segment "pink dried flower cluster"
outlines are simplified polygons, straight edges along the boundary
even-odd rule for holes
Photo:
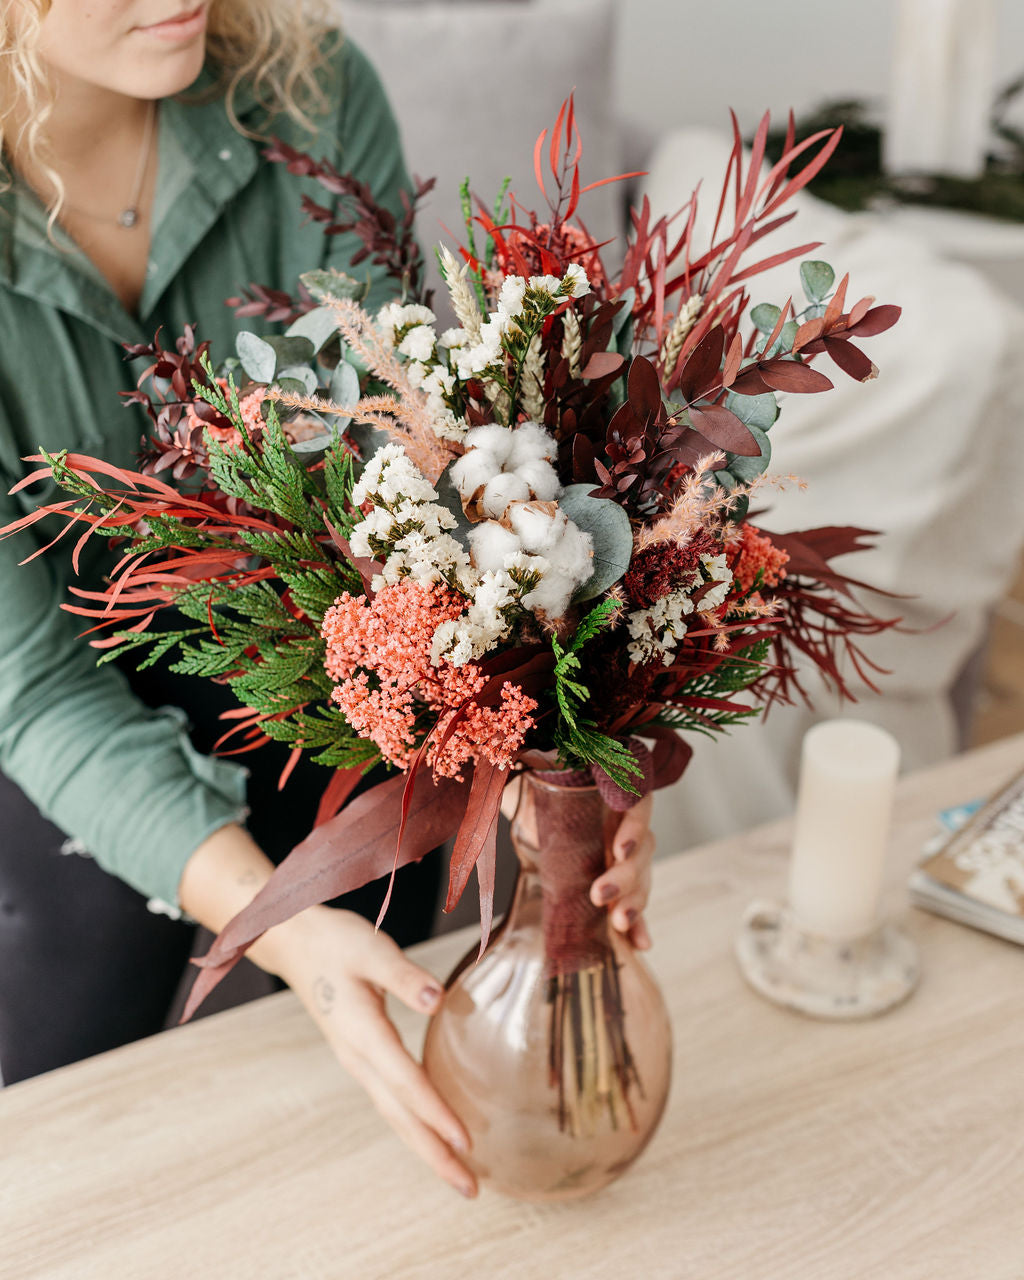
[[[763,574],[760,585],[774,588],[786,575],[785,565],[789,562],[789,555],[753,526],[743,522],[738,528],[738,556],[731,567],[737,584],[745,593],[754,587],[759,573]]]
[[[187,427],[191,430],[198,428],[206,430],[213,439],[227,449],[234,449],[241,445],[242,441],[240,432],[232,426],[221,426],[209,423],[198,414],[194,406],[190,405],[186,412]],[[265,425],[261,410],[262,402],[266,393],[261,389],[252,392],[240,398],[239,403],[242,419],[250,436],[258,438]],[[217,382],[225,396],[228,392],[228,380],[218,377]]]
[[[534,722],[531,714],[538,704],[513,683],[505,682],[498,707],[481,707],[474,699],[488,681],[478,664],[455,665],[443,660],[435,667],[430,658],[434,632],[442,622],[456,620],[467,604],[460,595],[440,586],[423,587],[405,578],[397,584],[384,586],[371,602],[344,592],[325,616],[321,632],[328,644],[324,666],[336,685],[331,696],[356,731],[376,744],[384,757],[400,768],[410,767],[426,730],[435,729],[426,758],[438,775],[456,777],[464,763],[482,758],[509,768]],[[436,747],[452,729],[440,752]]]

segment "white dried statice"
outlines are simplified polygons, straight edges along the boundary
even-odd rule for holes
[[[467,551],[448,531],[456,527],[455,516],[437,502],[437,492],[411,462],[399,444],[387,444],[372,456],[352,492],[353,505],[372,504],[370,512],[354,527],[348,540],[354,555],[383,560],[383,570],[372,581],[375,590],[409,576],[424,587],[443,581],[456,586],[474,580]]]
[[[436,322],[436,315],[428,308],[418,304],[403,304],[393,302],[383,305],[376,316],[376,327],[390,346],[398,347],[408,332],[416,328],[429,328],[433,337],[432,327]]]
[[[557,453],[557,445],[552,435],[538,423],[527,421],[512,429],[489,423],[472,429],[465,435],[466,453],[451,466],[451,478],[465,502],[478,496],[480,508],[485,515],[500,519],[511,504],[530,500],[553,501],[561,491],[558,476],[552,463]]]
[[[650,608],[631,612],[627,617],[627,627],[632,638],[628,646],[629,657],[633,663],[644,664],[659,656],[666,667],[672,664],[677,644],[686,634],[687,625],[684,619],[696,610],[710,611],[724,603],[734,578],[727,565],[725,554],[716,556],[701,556],[699,570],[692,575],[690,580],[657,601]],[[693,599],[702,586],[706,588],[697,600]]]

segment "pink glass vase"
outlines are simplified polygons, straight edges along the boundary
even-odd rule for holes
[[[521,866],[512,906],[481,960],[473,948],[449,978],[444,1003],[428,1029],[423,1060],[431,1080],[469,1129],[473,1145],[469,1162],[478,1176],[503,1193],[523,1200],[553,1201],[591,1194],[622,1174],[646,1146],[663,1112],[670,1080],[671,1032],[662,995],[653,977],[628,942],[609,926],[607,910],[591,905],[589,887],[607,865],[606,849],[620,817],[606,809],[595,787],[552,782],[580,776],[527,773],[511,835]]]

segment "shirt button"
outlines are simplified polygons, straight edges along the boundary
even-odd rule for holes
[[[231,159],[232,155],[232,151],[227,148],[220,150],[218,157],[221,161],[227,161]]]

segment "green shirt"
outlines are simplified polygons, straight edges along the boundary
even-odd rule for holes
[[[150,341],[160,325],[166,342],[195,321],[216,362],[233,352],[235,333],[248,324],[235,318],[223,300],[253,281],[294,291],[300,272],[328,263],[346,269],[360,241],[348,234],[325,239],[318,224],[304,224],[299,204],[304,190],[326,204],[324,189],[262,159],[261,146],[235,131],[220,100],[202,105],[167,99],[159,105],[159,165],[146,278],[137,317],[128,314],[92,263],[58,230],[59,249],[47,238],[45,210],[20,184],[0,197],[0,526],[16,519],[54,492],[38,485],[11,498],[6,492],[26,471],[23,455],[66,448],[131,467],[148,422],[141,408],[121,406],[117,394],[135,382],[119,343]],[[71,549],[77,533],[27,565],[17,563],[36,549],[30,532],[0,542],[0,768],[63,830],[80,841],[103,866],[149,896],[174,904],[184,864],[203,839],[223,824],[244,817],[246,770],[231,761],[201,757],[190,744],[180,711],[148,711],[113,666],[96,667],[97,652],[78,635],[88,623],[60,609],[72,582]],[[267,125],[250,99],[236,104],[241,121],[331,161],[368,183],[380,201],[400,215],[399,190],[407,183],[395,124],[376,74],[356,47],[346,43],[332,58],[329,104],[315,140],[284,115]],[[112,562],[103,539],[91,538],[85,547],[77,585],[94,588]],[[371,303],[378,304],[394,293],[388,281],[374,277]]]

